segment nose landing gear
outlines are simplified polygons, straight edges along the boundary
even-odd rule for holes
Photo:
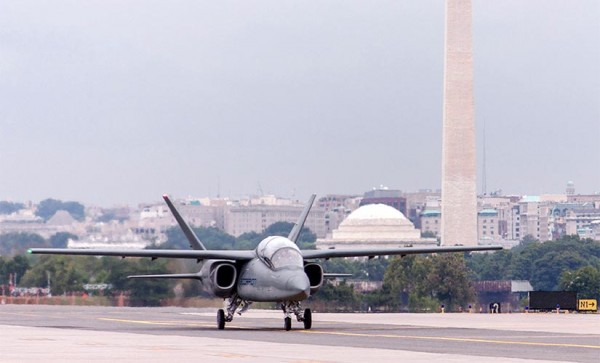
[[[287,331],[291,330],[291,314],[295,315],[298,322],[303,322],[304,329],[311,329],[312,325],[312,315],[311,310],[307,308],[303,312],[301,309],[300,303],[296,301],[288,301],[282,303],[281,306],[285,316],[284,319],[284,329]]]

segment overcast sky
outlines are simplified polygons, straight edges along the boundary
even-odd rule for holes
[[[262,192],[303,199],[311,193],[361,193],[381,184],[406,191],[440,188],[444,19],[444,0],[382,1],[106,1],[10,1],[0,0],[0,200],[37,201],[50,197],[103,205],[157,201],[164,192],[177,196],[240,196]],[[600,192],[600,2],[596,0],[473,0],[475,95],[479,175],[481,181],[483,122],[487,133],[487,189],[519,194],[562,193],[571,179],[580,193]]]

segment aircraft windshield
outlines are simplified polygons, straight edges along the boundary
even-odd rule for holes
[[[272,257],[271,262],[274,268],[278,268],[290,266],[294,266],[303,267],[303,259],[299,252],[292,248],[284,248],[277,251]]]
[[[295,266],[302,267],[303,265],[303,258],[297,246],[285,237],[275,236],[266,238],[262,241],[257,248],[257,254],[266,264],[275,269],[283,267]]]

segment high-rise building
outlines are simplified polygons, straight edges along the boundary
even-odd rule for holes
[[[477,239],[476,158],[473,89],[473,69],[471,23],[471,0],[446,0],[444,94],[443,113],[442,178],[441,245],[477,245]]]

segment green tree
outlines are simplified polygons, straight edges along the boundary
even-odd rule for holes
[[[580,256],[576,251],[549,251],[541,257],[533,262],[533,272],[530,278],[530,281],[535,289],[549,291],[558,289],[560,276],[563,271],[575,270],[586,264],[585,259]]]
[[[29,260],[25,256],[21,255],[17,255],[10,259],[6,259],[0,256],[0,285],[9,283],[9,276],[11,275],[16,276],[16,281],[18,285],[21,279],[30,267]]]
[[[468,255],[466,259],[467,267],[473,271],[477,280],[505,280],[509,275],[512,257],[512,253],[508,249],[491,253],[473,253]]]
[[[426,264],[427,261],[417,261],[420,256],[411,255],[403,257],[393,257],[384,275],[383,284],[383,289],[389,293],[390,297],[389,301],[393,308],[408,307],[409,299],[411,294],[417,295],[422,293],[423,287],[423,283],[426,277],[423,266],[415,266]]]
[[[559,288],[561,274],[566,271],[574,271],[586,266],[590,266],[596,269],[600,269],[600,242],[589,239],[581,239],[576,236],[566,236],[554,241],[539,242],[530,237],[525,238],[519,245],[510,250],[480,254],[473,254],[467,259],[469,268],[473,270],[477,279],[482,280],[505,280],[509,279],[524,280],[530,280],[535,290],[555,290]]]
[[[5,256],[13,256],[27,253],[27,249],[37,247],[47,247],[48,245],[46,240],[38,234],[21,232],[13,232],[0,235],[0,255]]]
[[[469,277],[470,273],[466,266],[464,256],[460,254],[442,254],[432,256],[431,270],[427,273],[427,279],[428,287],[432,292],[431,297],[434,297],[445,305],[448,310],[453,311],[460,307],[465,307],[474,300],[475,294]]]
[[[123,288],[130,292],[130,304],[133,306],[159,306],[162,300],[171,296],[171,291],[169,288],[169,281],[164,279],[126,279]],[[125,269],[128,275],[151,274],[162,274],[169,273],[166,260],[154,261],[147,259],[137,259],[137,261],[131,261]],[[124,276],[118,276],[122,280]]]
[[[50,198],[40,201],[36,211],[36,215],[42,218],[47,221],[49,219],[59,210],[64,210],[70,213],[72,217],[79,221],[84,220],[85,216],[85,207],[81,204],[77,202],[64,202]]]
[[[0,201],[0,214],[11,214],[25,208],[25,205],[21,203],[16,203],[4,201]]]
[[[354,311],[360,309],[361,302],[358,296],[354,291],[353,285],[349,284],[344,280],[336,286],[330,283],[325,283],[321,288],[318,293],[312,300],[316,302],[326,303],[323,308],[332,311],[345,310]]]
[[[294,223],[287,222],[283,222],[283,221],[274,223],[266,228],[261,234],[261,240],[269,236],[280,236],[287,237],[291,231],[294,226]],[[314,249],[315,247],[314,243],[316,240],[316,234],[312,232],[309,228],[303,227],[299,236],[297,243],[300,249]]]
[[[541,242],[540,241],[536,239],[533,235],[529,234],[523,237],[520,243],[521,248],[522,247],[526,247],[531,244],[537,243]]]
[[[399,258],[394,258],[386,271],[384,279],[384,289],[389,291],[393,306],[414,311],[433,311],[443,303],[449,311],[454,310],[461,306],[465,306],[474,300],[474,291],[471,285],[469,277],[470,273],[465,263],[464,256],[457,254],[442,254],[430,256],[414,255]]]
[[[351,279],[360,279],[374,281],[381,281],[383,280],[386,269],[390,262],[388,259],[382,257],[378,258],[354,260],[350,259],[341,259],[337,258],[326,260],[321,263],[325,272],[330,273],[339,273],[352,274]]]
[[[48,243],[49,241],[49,245],[53,248],[66,248],[68,244],[68,239],[77,240],[80,238],[78,236],[67,232],[58,232],[50,237]]]
[[[248,250],[255,249],[264,237],[262,233],[255,232],[254,230],[250,232],[246,232],[239,236],[236,240],[235,249]]]
[[[287,236],[293,227],[293,223],[283,222],[278,222],[266,228],[262,233],[252,232],[245,233],[236,238],[214,227],[197,227],[193,228],[194,232],[206,247],[208,249],[241,249],[239,250],[254,249],[265,237],[276,235],[283,236]],[[172,249],[190,249],[189,242],[179,227],[173,227],[166,230],[167,241],[161,245],[149,247],[151,248]],[[298,241],[298,244],[301,249],[307,249],[314,248],[314,244],[317,236],[306,227],[303,228]]]
[[[585,266],[573,271],[565,271],[561,274],[559,286],[561,290],[570,291],[576,291],[579,299],[595,299],[600,302],[600,270],[591,266]]]
[[[26,272],[21,282],[24,286],[35,287],[44,287],[48,285],[48,276],[50,281],[52,295],[60,295],[68,292],[83,291],[83,284],[89,282],[89,278],[90,272],[95,270],[95,266],[97,262],[97,258],[90,256],[80,256],[44,255],[39,260],[33,267]]]
[[[193,229],[198,238],[200,239],[207,249],[232,249],[235,243],[236,238],[214,227],[194,227]],[[187,239],[179,227],[171,227],[166,231],[167,241],[160,245],[151,247],[149,248],[172,249],[190,249],[191,247]]]

